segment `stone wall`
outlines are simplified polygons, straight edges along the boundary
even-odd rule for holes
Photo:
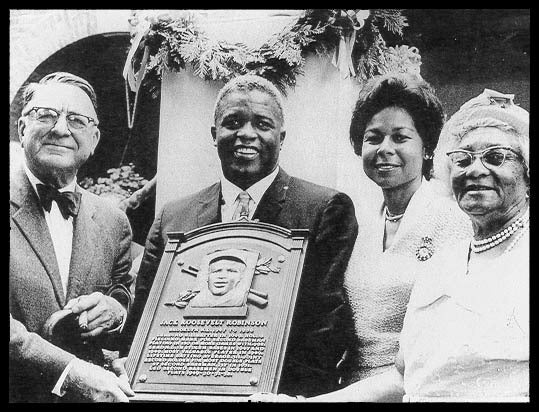
[[[111,32],[129,32],[128,18],[130,14],[130,10],[10,10],[10,104],[21,86],[38,65],[60,49],[83,38],[97,34]]]

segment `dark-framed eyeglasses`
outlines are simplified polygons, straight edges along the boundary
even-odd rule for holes
[[[490,169],[493,167],[501,167],[507,158],[512,156],[512,154],[516,155],[519,159],[523,157],[520,154],[512,148],[507,146],[493,146],[482,150],[474,152],[461,149],[447,152],[446,154],[453,165],[461,169],[465,169],[472,165],[476,157],[479,157],[482,163],[486,168]]]
[[[52,128],[56,125],[61,113],[54,109],[43,107],[34,107],[27,113],[32,119]],[[92,123],[97,126],[99,122],[92,118],[84,115],[73,113],[68,113],[66,116],[66,121],[70,130],[82,130],[88,128]]]

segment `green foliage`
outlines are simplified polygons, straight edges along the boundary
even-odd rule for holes
[[[238,75],[250,73],[262,76],[273,82],[285,94],[287,89],[295,85],[297,76],[302,74],[306,54],[310,52],[328,54],[334,51],[342,38],[356,32],[356,39],[352,53],[352,59],[359,80],[364,80],[377,74],[386,73],[390,68],[405,72],[408,67],[419,66],[413,61],[401,57],[395,58],[395,51],[387,47],[382,33],[387,33],[402,36],[403,30],[408,24],[406,18],[400,9],[375,9],[371,10],[349,9],[309,9],[304,12],[297,22],[272,37],[257,50],[240,43],[213,42],[197,27],[194,16],[173,19],[167,16],[161,16],[152,20],[150,28],[141,45],[149,47],[150,57],[144,84],[156,96],[159,90],[159,83],[163,70],[179,71],[185,69],[186,64],[190,64],[195,75],[207,80],[221,80],[225,82]],[[140,59],[141,53],[137,53],[134,57]]]
[[[374,9],[373,12],[373,21],[376,23],[381,22],[384,28],[389,31],[400,36],[404,35],[403,34],[403,28],[408,26],[407,22],[406,17],[401,14],[401,10],[397,9]]]

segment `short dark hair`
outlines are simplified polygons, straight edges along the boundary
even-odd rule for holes
[[[54,83],[69,84],[77,87],[87,94],[91,101],[96,112],[97,112],[97,98],[94,89],[88,81],[78,76],[65,72],[54,72],[45,76],[38,82],[29,83],[24,89],[23,98],[24,108],[30,102],[36,90],[42,85]]]
[[[440,133],[443,126],[445,117],[443,107],[432,86],[417,75],[409,74],[391,74],[376,77],[368,81],[360,91],[351,120],[350,131],[350,140],[356,154],[361,157],[364,132],[367,125],[374,115],[387,107],[396,106],[406,110],[412,118],[415,126],[422,140],[429,158],[423,161],[422,173],[428,181],[432,172],[433,163],[432,156],[437,145]]]
[[[261,91],[271,97],[277,106],[279,112],[280,120],[284,123],[284,113],[281,93],[273,83],[262,77],[255,75],[248,74],[235,77],[225,84],[220,90],[217,96],[214,106],[214,122],[216,123],[222,109],[221,104],[225,97],[232,93],[237,91],[242,92],[249,92],[255,90]]]

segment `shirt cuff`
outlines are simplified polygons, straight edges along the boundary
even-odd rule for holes
[[[61,375],[51,392],[59,397],[63,397],[65,395],[65,391],[62,387],[69,372],[73,365],[74,361],[76,361],[76,358],[73,358],[67,365]]]

